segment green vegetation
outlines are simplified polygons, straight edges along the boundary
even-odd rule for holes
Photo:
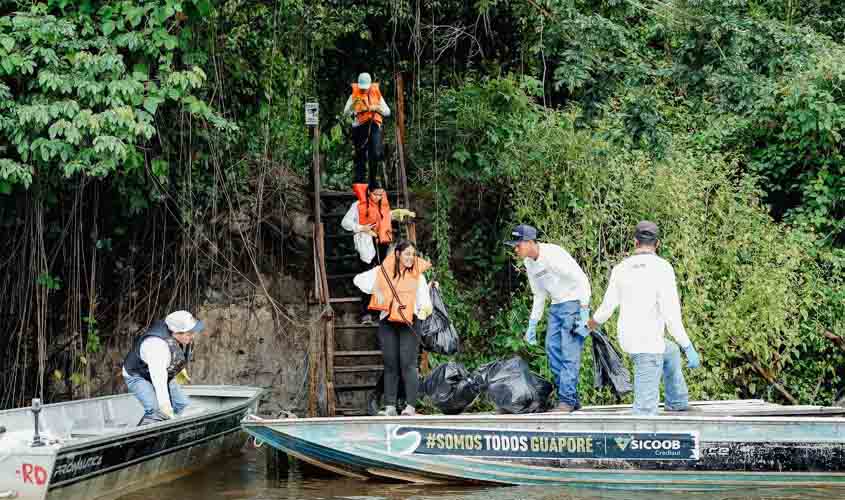
[[[171,304],[199,304],[215,272],[257,275],[285,265],[306,277],[310,267],[290,264],[305,258],[283,216],[296,205],[291,186],[306,181],[312,148],[301,110],[306,99],[320,100],[326,184],[340,189],[348,183],[351,151],[340,111],[356,73],[370,71],[394,107],[396,71],[405,74],[409,171],[419,200],[429,209],[431,224],[420,228],[467,348],[461,357],[470,365],[519,352],[545,371],[542,350],[522,343],[531,297],[501,241],[513,222],[529,222],[569,250],[590,274],[597,306],[611,267],[630,250],[630,228],[640,217],[656,220],[666,232],[662,253],[677,269],[687,327],[703,355],[705,368],[689,376],[694,397],[758,397],[826,403],[842,385],[844,352],[830,337],[845,337],[845,68],[845,4],[826,0],[576,0],[430,1],[280,0],[157,0],[0,2],[0,226],[6,279],[0,309],[10,335],[0,337],[0,372],[6,381],[0,408],[44,390],[58,397],[95,390],[89,355],[109,345],[109,335],[131,321],[143,322]],[[587,402],[608,401],[609,395],[586,390]],[[392,141],[395,116],[387,120],[386,137]],[[592,375],[585,355],[585,388]]]

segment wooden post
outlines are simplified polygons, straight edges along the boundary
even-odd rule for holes
[[[397,153],[399,158],[399,176],[400,188],[402,192],[404,208],[411,210],[406,171],[404,146],[405,140],[405,122],[404,89],[403,74],[397,71],[395,75],[397,92],[397,109],[396,132]],[[415,223],[412,219],[407,225],[408,239],[414,243],[416,243]]]
[[[285,453],[271,446],[267,445],[263,447],[265,458],[266,473],[267,478],[276,481],[287,479],[290,464],[289,460],[289,456]]]

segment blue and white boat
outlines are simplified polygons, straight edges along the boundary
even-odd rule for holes
[[[266,443],[296,458],[344,476],[361,479],[390,479],[421,483],[445,483],[458,482],[511,485],[558,485],[608,488],[698,490],[779,486],[798,487],[845,486],[845,408],[773,405],[758,399],[693,403],[691,411],[647,417],[630,415],[630,407],[592,407],[570,414],[553,413],[522,415],[473,414],[452,416],[440,415],[408,417],[352,417],[267,420],[248,416],[241,426],[259,442]]]

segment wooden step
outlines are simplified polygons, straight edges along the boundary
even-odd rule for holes
[[[351,190],[349,191],[324,190],[320,192],[320,197],[323,199],[347,199],[352,200],[356,199],[356,196]],[[390,190],[386,192],[389,197],[396,197],[400,195],[400,191]],[[313,194],[313,192],[309,192],[309,194]]]
[[[379,350],[361,350],[359,351],[335,351],[334,354],[335,357],[346,357],[369,356],[380,356],[383,352]]]
[[[378,372],[384,370],[384,365],[358,365],[356,366],[335,366],[334,369],[335,373],[348,373],[371,372]]]
[[[351,407],[337,407],[336,410],[336,414],[342,416],[368,416],[366,409]]]
[[[376,389],[376,384],[340,384],[335,386],[335,390],[338,392],[345,392],[368,391]]]
[[[331,297],[329,300],[330,303],[352,303],[359,302],[361,301],[361,297]]]
[[[351,272],[353,273],[344,273],[332,275],[328,275],[327,278],[329,280],[348,279],[352,279],[360,273]]]
[[[369,325],[365,324],[356,323],[354,324],[336,324],[334,327],[335,330],[342,330],[363,329],[369,329],[376,330],[379,326],[376,324]]]

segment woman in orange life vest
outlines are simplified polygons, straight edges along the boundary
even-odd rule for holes
[[[385,408],[379,415],[397,416],[396,404],[400,374],[405,391],[406,406],[400,414],[408,416],[414,416],[418,390],[418,363],[419,335],[411,329],[414,319],[425,319],[433,312],[427,283],[423,273],[432,266],[429,262],[417,256],[415,244],[402,239],[379,266],[356,276],[353,281],[363,292],[373,294],[368,308],[380,312],[378,336],[384,360],[384,398]]]
[[[352,127],[352,137],[355,149],[354,159],[355,173],[353,184],[353,190],[361,196],[359,192],[369,183],[370,187],[374,186],[379,163],[383,158],[382,127],[383,117],[389,116],[391,112],[380,91],[378,83],[373,83],[369,73],[361,73],[358,78],[358,82],[352,84],[352,91],[344,108],[344,115],[353,114],[355,118]],[[366,175],[369,162],[369,179]]]
[[[373,265],[379,265],[386,256],[388,247],[393,240],[392,229],[392,217],[385,190],[378,187],[366,192],[366,202],[358,201],[353,202],[341,222],[343,228],[353,233],[354,244],[359,256],[360,271],[367,271]],[[374,322],[369,307],[371,298],[369,294],[362,292],[360,324],[369,325]]]

